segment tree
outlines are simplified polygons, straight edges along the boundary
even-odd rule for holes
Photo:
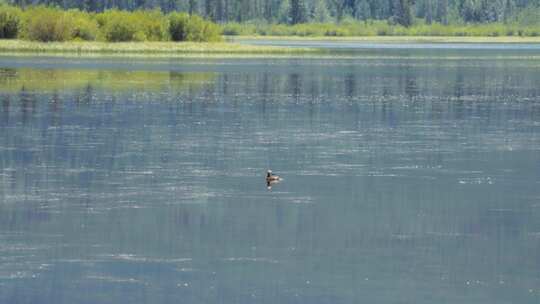
[[[324,22],[333,19],[340,22],[347,14],[359,20],[366,20],[371,19],[386,20],[405,26],[409,26],[413,23],[414,17],[424,18],[428,24],[434,20],[443,23],[464,21],[469,22],[521,22],[535,24],[539,23],[540,0],[360,0],[0,0],[0,2],[21,7],[25,7],[33,5],[48,5],[66,9],[75,8],[91,12],[100,12],[107,9],[116,8],[120,10],[130,10],[158,8],[167,13],[172,11],[185,12],[192,14],[199,14],[220,22],[236,21],[241,22],[264,19],[269,22],[294,23],[313,21]]]
[[[514,1],[512,0],[507,0],[506,3],[504,11],[504,15],[503,19],[505,23],[508,22],[513,15],[516,8],[516,5]]]
[[[469,22],[474,22],[478,21],[478,18],[475,3],[473,0],[464,0],[464,1],[461,6],[461,15],[464,21]]]
[[[431,24],[433,20],[433,9],[432,0],[426,0],[425,6],[425,10],[424,15],[425,13],[425,19],[427,24]]]
[[[306,9],[305,4],[303,0],[290,0],[290,10],[289,8],[290,22],[292,24],[304,23],[307,21],[306,14]]]
[[[439,0],[438,2],[437,9],[436,20],[444,24],[448,24],[448,0]]]
[[[393,3],[393,18],[395,22],[403,26],[408,27],[412,25],[414,17],[413,18],[412,8],[413,0],[395,0]]]
[[[269,0],[266,0],[264,3],[264,18],[268,21],[270,21],[274,19],[273,13],[274,13],[273,1]]]
[[[371,13],[371,8],[369,3],[365,0],[360,0],[358,4],[357,15],[356,17],[362,20],[367,20],[371,18],[372,18]]]
[[[341,21],[343,18],[347,2],[345,1],[347,0],[331,0],[332,5],[333,3],[333,7],[335,10],[335,16],[337,20],[337,21]]]
[[[311,15],[312,20],[316,22],[327,22],[330,18],[330,14],[324,0],[314,0],[316,1],[313,7],[313,11]]]
[[[214,19],[213,6],[214,8],[213,3],[214,1],[212,0],[204,0],[204,13],[206,18]]]
[[[290,23],[290,5],[289,0],[283,0],[280,5],[278,9],[277,18],[279,23]]]
[[[194,14],[196,11],[196,7],[197,3],[196,0],[189,0],[189,8],[188,10],[190,15]]]

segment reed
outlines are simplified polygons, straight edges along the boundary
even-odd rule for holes
[[[41,42],[18,40],[0,40],[0,52],[7,53],[64,53],[87,54],[95,53],[108,54],[120,54],[124,53],[141,54],[245,54],[297,54],[318,52],[314,49],[304,48],[291,48],[271,46],[263,46],[243,45],[234,43],[218,42],[214,43],[204,42],[124,42],[112,43],[92,41],[50,42],[47,43]]]

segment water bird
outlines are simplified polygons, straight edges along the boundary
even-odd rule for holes
[[[271,170],[268,170],[267,172],[266,181],[269,182],[274,181],[278,181],[282,179],[278,176],[273,174]]]
[[[266,180],[268,190],[269,190],[273,187],[271,186],[278,183],[283,179],[278,176],[273,174],[271,170],[269,170],[267,171]]]

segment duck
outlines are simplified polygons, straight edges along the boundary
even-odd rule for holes
[[[268,170],[267,172],[266,179],[267,189],[270,190],[272,189],[272,186],[278,183],[283,179],[278,176],[273,174],[271,170]]]
[[[278,176],[273,174],[271,170],[269,170],[267,171],[266,180],[268,183],[273,182],[277,182],[281,180],[282,179]]]

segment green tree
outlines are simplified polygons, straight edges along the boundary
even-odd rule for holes
[[[18,8],[5,5],[0,5],[0,39],[11,39],[16,38],[20,28],[21,24],[21,19],[22,13],[20,9]]]
[[[437,9],[436,20],[441,23],[446,24],[448,24],[448,0],[439,0],[437,3]]]
[[[369,3],[365,0],[360,0],[358,4],[357,15],[356,17],[361,20],[367,20],[371,18],[372,18],[371,12],[371,8]]]
[[[290,23],[292,24],[305,23],[307,20],[306,8],[305,4],[303,0],[290,0],[290,9],[289,7]]]
[[[431,24],[433,21],[433,5],[432,1],[434,0],[426,0],[425,5],[425,19],[427,24]]]
[[[214,23],[207,21],[196,15],[189,15],[186,13],[175,13],[170,14],[168,17],[169,21],[169,32],[172,41],[187,41],[208,42],[221,41],[221,32],[219,27]]]
[[[395,0],[393,7],[393,20],[397,23],[403,26],[408,27],[412,25],[414,19],[412,9],[413,0]]]
[[[347,5],[347,0],[331,0],[332,5],[333,9],[335,12],[335,17],[338,22],[342,20],[344,16]]]
[[[461,6],[461,15],[465,22],[474,22],[479,21],[478,18],[476,4],[474,0],[464,0]]]
[[[313,7],[313,11],[311,15],[312,20],[316,22],[328,22],[330,19],[330,14],[324,0],[315,0],[314,6]]]

